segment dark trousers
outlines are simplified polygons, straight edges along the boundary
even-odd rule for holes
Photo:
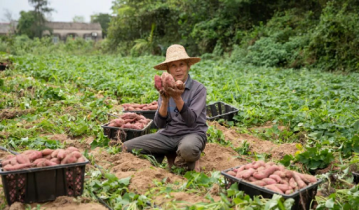
[[[193,169],[195,161],[199,160],[201,153],[205,149],[206,140],[201,136],[197,134],[190,134],[178,136],[169,136],[163,135],[159,133],[150,134],[141,136],[124,142],[124,147],[131,153],[133,149],[140,150],[140,154],[149,154],[154,156],[159,163],[162,163],[164,156],[171,155],[175,154],[180,157],[186,162],[190,169]]]

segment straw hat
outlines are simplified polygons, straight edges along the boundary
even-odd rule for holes
[[[185,49],[182,45],[175,44],[168,47],[166,54],[166,57],[165,61],[153,67],[158,70],[167,70],[167,64],[171,62],[180,60],[184,60],[188,61],[190,65],[194,64],[200,61],[202,59],[198,57],[189,57]]]

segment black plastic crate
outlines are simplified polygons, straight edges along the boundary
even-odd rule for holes
[[[85,166],[89,163],[88,159],[84,162],[80,163],[74,163],[48,167],[24,169],[13,171],[4,171],[1,167],[0,174],[2,179],[3,189],[8,205],[15,203],[13,202],[30,203],[41,203],[55,200],[59,196],[73,196],[71,197],[81,196],[83,192],[84,180]]]
[[[155,115],[156,111],[157,110],[143,110],[131,111],[127,111],[123,110],[124,113],[129,112],[135,113],[141,115],[142,115],[148,119],[154,120]],[[154,122],[151,126],[150,129],[157,129],[157,127]]]
[[[353,177],[353,181],[356,185],[357,184],[359,183],[359,173],[355,172],[352,172]]]
[[[238,183],[238,190],[242,191],[249,195],[250,197],[262,195],[265,198],[272,198],[274,193],[280,195],[285,199],[291,198],[295,201],[291,209],[294,210],[309,210],[312,200],[314,200],[317,192],[318,185],[322,183],[322,180],[319,179],[317,182],[288,195],[286,194],[281,194],[265,188],[260,186],[254,185],[246,181],[227,174],[227,172],[242,166],[237,166],[239,167],[234,167],[220,172],[225,178],[225,185],[227,189],[236,182]]]
[[[233,117],[237,114],[239,110],[238,109],[223,102],[215,102],[215,103],[207,105],[206,108],[207,116],[207,120],[213,121],[214,120],[225,119],[223,120],[229,121],[233,121]]]
[[[116,127],[111,127],[107,125],[110,123],[105,124],[101,126],[103,129],[105,137],[106,136],[111,139],[116,140],[120,140],[123,142],[124,142],[133,138],[141,136],[150,133],[150,129],[153,122],[153,120],[151,120],[146,127],[140,130],[124,128]]]

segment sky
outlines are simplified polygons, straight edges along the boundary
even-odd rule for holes
[[[72,22],[74,16],[83,16],[86,22],[90,22],[90,16],[97,13],[107,13],[111,14],[112,12],[111,8],[113,0],[49,0],[49,7],[55,9],[48,18],[52,21]],[[8,22],[5,15],[7,9],[12,14],[12,18],[18,20],[20,16],[20,11],[26,11],[33,10],[33,8],[28,2],[28,0],[0,0],[0,22]]]

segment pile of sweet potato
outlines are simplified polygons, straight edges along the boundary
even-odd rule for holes
[[[140,130],[146,127],[151,120],[146,118],[142,115],[141,115],[134,113],[124,113],[116,119],[111,120],[109,124],[106,126],[112,127],[116,127],[132,129]]]
[[[58,149],[54,150],[50,149],[45,149],[41,151],[31,150],[24,151],[20,154],[7,156],[2,162],[2,166],[4,171],[11,171],[29,168],[52,166],[63,164],[78,163],[87,161],[82,155],[76,147],[70,147],[66,149]]]
[[[254,185],[260,186],[281,194],[290,194],[298,190],[306,187],[318,181],[314,176],[306,174],[302,174],[295,171],[288,170],[284,166],[280,165],[276,165],[272,162],[266,163],[263,161],[254,161],[256,162],[249,163],[226,173],[237,178],[242,179]]]
[[[138,104],[134,103],[130,104],[131,103],[122,104],[123,109],[126,111],[144,111],[153,110],[157,110],[158,106],[158,102],[156,101],[154,101],[148,104]]]
[[[163,91],[166,95],[166,93],[165,89],[169,87],[172,88],[176,88],[182,90],[185,88],[184,83],[180,80],[175,81],[172,75],[166,72],[163,72],[163,73],[161,76],[155,75],[154,79],[155,83],[155,88],[159,91]]]

